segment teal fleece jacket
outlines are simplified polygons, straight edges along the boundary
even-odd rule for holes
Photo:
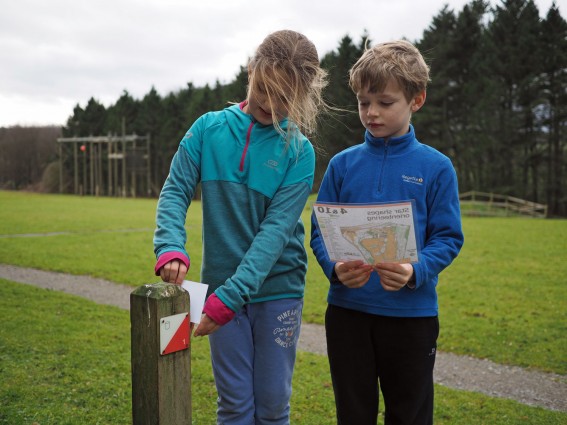
[[[243,112],[243,104],[202,115],[191,127],[182,140],[171,164],[170,171],[160,195],[157,208],[154,247],[158,266],[172,258],[190,259],[185,247],[186,242],[185,219],[198,183],[201,183],[203,252],[200,281],[209,285],[209,294],[214,293],[232,312],[237,312],[244,304],[278,299],[303,297],[307,264],[307,257],[304,246],[304,227],[300,217],[313,185],[315,158],[313,147],[307,138],[300,134],[289,144],[272,125],[264,126],[254,121],[252,116]],[[285,129],[288,124],[285,120],[279,124]]]

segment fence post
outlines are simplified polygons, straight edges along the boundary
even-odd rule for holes
[[[177,285],[159,282],[142,286],[133,291],[130,296],[132,392],[132,411],[133,425],[190,425],[192,421],[191,396],[191,360],[189,318],[189,293]],[[162,355],[162,351],[170,353]],[[167,344],[167,350],[163,349]]]

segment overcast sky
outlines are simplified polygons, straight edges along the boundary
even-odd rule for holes
[[[348,34],[358,43],[365,28],[375,43],[404,37],[413,41],[421,39],[423,32],[446,3],[456,13],[471,1],[463,0],[241,0],[0,0],[0,126],[23,125],[64,125],[77,103],[83,108],[92,96],[106,106],[115,103],[125,89],[139,100],[154,87],[162,96],[180,89],[191,81],[197,86],[214,83],[217,79],[222,83],[230,83],[267,33],[286,28],[302,32],[314,42],[321,56],[336,49],[341,38]],[[552,0],[535,0],[543,18],[552,4]],[[567,0],[555,0],[564,18],[567,12]],[[492,5],[501,4],[501,0],[491,0]]]

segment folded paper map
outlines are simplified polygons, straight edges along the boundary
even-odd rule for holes
[[[349,261],[359,259],[368,264],[389,263],[418,263],[418,250],[416,240],[412,201],[397,202],[399,203],[367,205],[314,203],[313,209],[329,258],[333,261]]]

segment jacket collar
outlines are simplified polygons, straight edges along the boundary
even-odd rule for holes
[[[386,149],[388,150],[388,155],[395,155],[404,152],[417,143],[413,126],[410,124],[408,132],[401,136],[387,139],[379,137],[374,137],[367,129],[365,133],[365,145],[372,153],[379,154],[383,154]]]

